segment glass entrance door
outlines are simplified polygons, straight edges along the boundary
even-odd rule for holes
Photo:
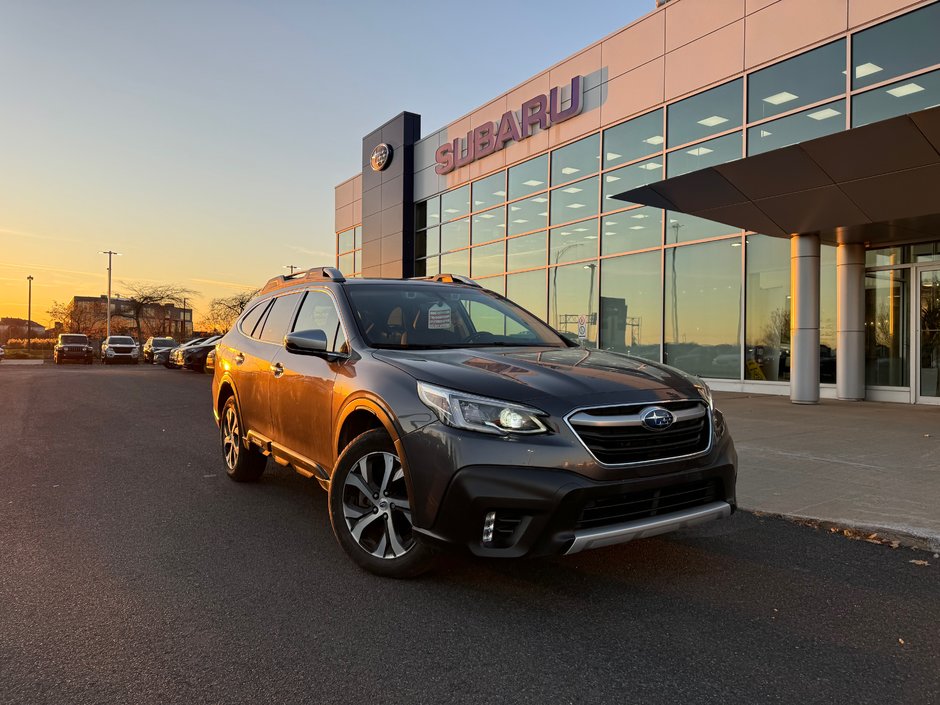
[[[917,300],[919,304],[918,319],[917,384],[917,402],[940,404],[940,267],[920,269],[918,273],[918,295]]]

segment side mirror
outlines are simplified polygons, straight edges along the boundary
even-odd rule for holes
[[[284,340],[284,347],[288,352],[300,354],[310,354],[315,355],[322,354],[327,352],[327,340],[326,333],[322,330],[315,329],[313,330],[297,331],[287,334]]]

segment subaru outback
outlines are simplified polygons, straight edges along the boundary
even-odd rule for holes
[[[428,569],[439,546],[463,547],[479,556],[510,557],[568,554],[662,533],[729,516],[735,510],[736,453],[722,415],[715,407],[709,388],[701,380],[676,369],[620,353],[586,348],[564,337],[526,310],[462,277],[443,274],[428,280],[345,279],[335,268],[320,268],[271,279],[218,344],[212,386],[213,404],[227,475],[241,483],[260,479],[269,458],[317,481],[328,493],[328,514],[339,545],[360,567],[383,576],[410,577]]]

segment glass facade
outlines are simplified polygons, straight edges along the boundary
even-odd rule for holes
[[[845,93],[845,71],[846,53],[845,40],[839,40],[764,69],[749,76],[748,91],[748,120],[753,122],[777,115]]]
[[[790,244],[787,240],[754,234],[746,237],[746,264],[745,379],[766,381],[784,381],[790,379]]]

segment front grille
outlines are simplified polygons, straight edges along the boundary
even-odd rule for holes
[[[125,346],[114,346],[113,349],[115,353],[120,354],[127,354],[132,352],[133,347]]]
[[[715,479],[672,486],[654,490],[635,491],[592,500],[585,505],[575,526],[576,530],[610,525],[663,515],[707,504],[721,499],[721,481]]]
[[[711,432],[708,409],[701,402],[668,402],[656,405],[668,409],[674,413],[700,410],[702,414],[694,418],[678,419],[666,430],[651,430],[642,425],[596,425],[604,421],[604,417],[619,416],[638,418],[639,413],[650,404],[585,410],[571,417],[570,426],[599,462],[610,465],[661,461],[700,453],[708,450]]]

